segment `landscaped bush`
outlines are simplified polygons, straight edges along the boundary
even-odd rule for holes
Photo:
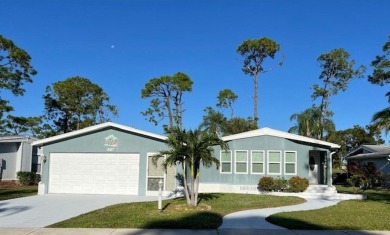
[[[265,176],[267,177],[262,177],[259,181],[258,185],[261,190],[266,191],[281,191],[285,190],[288,186],[288,181],[282,178],[277,178],[269,177]]]
[[[306,178],[302,178],[297,176],[293,177],[288,180],[287,180],[283,178],[277,178],[269,177],[265,176],[265,177],[260,178],[258,185],[261,190],[266,191],[287,191],[285,190],[292,192],[301,192],[305,191],[308,187],[309,186],[309,182]]]
[[[302,178],[297,176],[293,176],[295,177],[290,178],[288,182],[289,182],[289,186],[288,190],[292,192],[301,192],[305,191],[308,187],[309,186],[309,182],[306,178]]]
[[[284,191],[287,187],[288,189],[288,181],[286,179],[282,178],[277,178],[275,179],[274,180],[274,189],[272,190],[277,191]]]
[[[258,185],[260,189],[266,191],[270,191],[274,190],[274,180],[275,182],[274,178],[270,177],[265,177],[267,176],[260,178]]]
[[[40,175],[38,175],[34,172],[30,172],[20,171],[18,172],[17,173],[17,178],[19,182],[19,184],[24,186],[35,185],[39,183],[40,179]]]

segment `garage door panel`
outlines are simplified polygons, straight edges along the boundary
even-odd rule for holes
[[[66,153],[55,153],[50,155],[49,184],[49,193],[68,193],[91,194],[121,194],[138,195],[139,165],[139,154],[118,154]]]

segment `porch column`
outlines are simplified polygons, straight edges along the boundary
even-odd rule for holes
[[[327,172],[328,170],[327,179],[327,185],[328,187],[332,187],[332,157],[334,153],[335,155],[335,152],[331,152],[329,156],[328,163]]]

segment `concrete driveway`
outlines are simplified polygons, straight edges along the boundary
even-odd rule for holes
[[[48,195],[40,195],[15,199],[0,201],[0,227],[17,228],[41,228],[79,215],[93,210],[120,203],[146,201],[158,201],[156,197],[129,196],[127,195],[83,195],[61,194],[50,194]],[[157,202],[156,203],[156,210],[157,208]]]

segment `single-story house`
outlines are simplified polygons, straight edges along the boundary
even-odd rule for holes
[[[17,172],[22,171],[32,171],[37,172],[39,167],[37,156],[37,148],[32,146],[32,142],[37,140],[36,138],[29,136],[20,136],[11,135],[7,136],[0,136],[0,179],[5,181],[10,180],[17,180]]]
[[[41,140],[35,141],[33,145],[43,149],[41,157],[42,161],[42,176],[39,190],[39,194],[54,193],[104,194],[156,195],[158,190],[158,182],[162,180],[164,193],[172,192],[180,186],[176,176],[180,172],[180,168],[172,167],[165,171],[158,165],[152,164],[152,157],[161,150],[167,149],[165,142],[166,136],[159,135],[114,123],[105,123]],[[326,184],[331,185],[331,152],[341,146],[335,144],[267,128],[255,130],[222,138],[229,144],[229,151],[223,151],[218,147],[214,147],[214,154],[220,161],[220,167],[201,168],[200,191],[227,192],[236,192],[248,190],[255,188],[261,176],[283,177],[287,179],[293,176],[299,176],[308,178],[311,184]]]
[[[390,174],[390,146],[380,145],[362,145],[344,155],[343,158],[348,161],[360,161],[365,164],[374,163],[376,167],[385,173]]]

